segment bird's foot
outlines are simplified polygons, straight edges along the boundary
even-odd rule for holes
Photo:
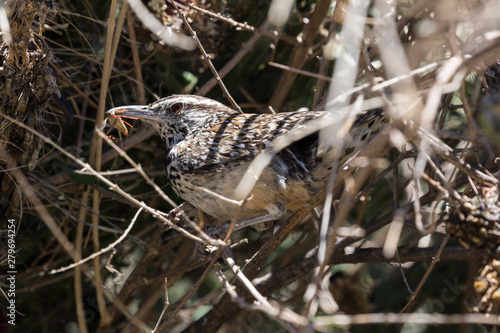
[[[267,206],[268,213],[238,221],[236,225],[235,230],[239,230],[251,226],[259,232],[265,231],[272,227],[274,221],[281,217],[285,211],[285,205],[279,201],[275,203]]]
[[[187,219],[198,216],[198,209],[188,202],[185,202],[173,209],[168,213],[167,217],[171,222],[175,224],[180,224],[183,228],[190,225]]]

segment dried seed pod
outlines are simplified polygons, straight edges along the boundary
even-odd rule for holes
[[[485,246],[490,253],[495,252],[500,245],[500,204],[498,200],[498,186],[490,184],[482,184],[476,198],[463,197],[461,201],[450,205],[449,212],[445,217],[446,229],[450,236],[457,239],[461,245],[468,249],[472,247],[480,247]]]
[[[479,313],[498,314],[500,309],[500,277],[496,266],[498,264],[496,259],[491,259],[483,258],[483,261],[478,269],[472,286],[474,291],[466,300],[466,302],[469,312]]]

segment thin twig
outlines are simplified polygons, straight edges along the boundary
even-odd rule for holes
[[[450,315],[433,313],[433,314],[416,313],[410,314],[382,313],[372,313],[368,314],[346,315],[337,314],[328,316],[319,316],[315,318],[314,325],[315,329],[320,331],[327,327],[335,325],[362,325],[385,324],[414,324],[431,325],[474,324],[497,325],[500,323],[498,316],[493,316],[490,314],[454,314]]]
[[[192,28],[185,16],[182,12],[178,7],[176,1],[171,1],[177,12],[179,16],[182,20],[188,29],[191,35],[196,42],[198,48],[202,54],[205,61],[208,65],[213,74],[222,90],[224,95],[230,102],[233,108],[238,111],[242,112],[240,107],[238,105],[234,100],[226,87],[214,66],[209,56],[205,50],[198,37],[196,33]]]
[[[55,274],[63,272],[78,266],[109,251],[113,249],[126,238],[129,232],[130,232],[143,208],[141,206],[137,212],[124,232],[119,238],[104,248],[98,251],[87,257],[67,266],[57,269],[52,269],[48,274]]]
[[[317,79],[320,80],[328,82],[332,82],[334,80],[333,79],[327,76],[318,74],[312,72],[294,68],[292,68],[288,66],[273,62],[269,61],[271,62],[268,62],[268,65],[288,71],[292,72]]]
[[[410,299],[400,312],[400,313],[404,313],[414,301],[419,293],[424,284],[431,272],[437,262],[440,261],[440,257],[443,250],[448,240],[448,236],[446,236],[443,240],[436,255],[433,259],[424,276],[421,280],[417,288],[413,294],[412,294]]]
[[[164,306],[160,315],[155,326],[155,327],[152,332],[158,332],[161,321],[165,315],[169,305],[168,290],[168,283],[167,285],[168,279],[169,278],[165,277],[164,289],[165,291],[165,299]]]
[[[233,260],[231,250],[226,247],[223,251],[223,258],[225,262],[231,269],[235,275],[256,300],[259,309],[274,317],[286,328],[291,332],[296,332],[290,325],[286,324],[287,321],[303,327],[308,323],[307,318],[301,316],[286,308],[281,308],[270,304],[265,297],[263,297],[251,282],[243,273]]]

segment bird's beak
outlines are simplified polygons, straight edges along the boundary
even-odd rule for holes
[[[118,117],[138,119],[155,121],[162,117],[158,113],[150,109],[148,105],[131,105],[127,106],[116,107],[111,109],[106,112],[106,116],[114,116]]]

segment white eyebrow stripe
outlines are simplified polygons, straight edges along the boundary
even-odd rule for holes
[[[168,98],[171,102],[175,103],[176,102],[183,102],[184,104],[201,105],[218,106],[223,105],[222,103],[206,98],[201,99],[194,97],[189,97],[185,95],[173,95],[172,97]]]

